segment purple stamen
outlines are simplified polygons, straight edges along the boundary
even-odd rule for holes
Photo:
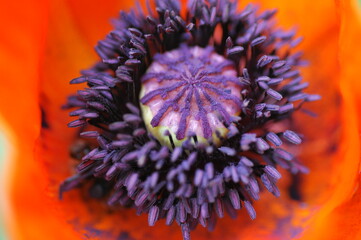
[[[277,169],[282,168],[294,173],[307,171],[286,146],[301,144],[303,136],[287,128],[295,125],[292,116],[304,103],[319,100],[320,95],[304,93],[309,84],[303,81],[299,67],[305,64],[301,53],[292,50],[302,39],[295,37],[295,31],[275,30],[272,19],[275,10],[260,13],[251,5],[238,12],[237,1],[189,0],[186,14],[180,15],[180,1],[155,0],[156,12],[148,5],[148,14],[140,10],[120,13],[120,18],[114,21],[115,29],[99,42],[95,49],[101,59],[93,67],[83,71],[81,76],[72,80],[71,84],[86,84],[87,86],[68,98],[65,108],[76,108],[69,115],[78,119],[68,123],[68,127],[81,127],[80,139],[71,146],[71,156],[79,160],[75,175],[64,181],[60,188],[60,194],[78,187],[89,188],[89,197],[102,201],[101,196],[110,196],[106,201],[110,207],[118,205],[134,208],[138,214],[148,213],[148,225],[153,226],[158,220],[165,219],[168,226],[175,221],[180,226],[184,240],[190,240],[190,232],[199,224],[213,230],[217,218],[222,218],[225,211],[234,219],[242,205],[253,220],[256,214],[251,202],[260,198],[262,185],[277,198],[280,194],[275,182],[282,176]],[[216,31],[220,27],[225,31]]]

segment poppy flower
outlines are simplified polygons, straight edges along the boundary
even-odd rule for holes
[[[6,134],[13,144],[6,166],[7,173],[5,181],[8,196],[2,204],[7,204],[6,221],[10,236],[15,239],[42,239],[51,236],[56,239],[105,238],[133,239],[160,238],[180,239],[176,226],[165,227],[158,224],[152,228],[148,227],[146,216],[135,217],[135,210],[110,209],[101,201],[88,198],[88,191],[71,191],[65,194],[63,200],[58,200],[58,186],[70,175],[75,163],[71,160],[68,149],[73,145],[77,134],[68,130],[66,124],[69,120],[66,112],[59,110],[65,99],[75,90],[63,80],[76,77],[79,69],[86,68],[97,60],[90,47],[107,32],[105,20],[117,10],[116,3],[104,5],[97,2],[84,4],[80,1],[69,3],[59,1],[32,3],[24,1],[24,5],[35,11],[18,9],[18,4],[7,3],[11,13],[18,13],[22,18],[10,17],[15,21],[6,22],[13,32],[2,39],[7,42],[5,50],[6,57],[1,59],[6,63],[13,60],[22,64],[6,65],[5,73],[9,80],[3,81],[2,96],[12,100],[10,105],[3,100],[0,105]],[[310,63],[309,67],[303,69],[302,74],[311,84],[309,89],[323,96],[323,100],[309,105],[319,116],[315,120],[300,114],[295,116],[295,124],[302,132],[306,140],[298,156],[311,172],[308,176],[297,175],[293,178],[282,171],[283,178],[280,182],[281,197],[276,199],[266,193],[254,205],[258,215],[256,220],[252,222],[241,212],[236,221],[226,217],[219,221],[214,232],[210,233],[200,228],[191,233],[195,239],[235,239],[240,238],[265,239],[288,239],[292,238],[313,239],[336,239],[345,238],[356,239],[360,234],[358,227],[358,193],[357,189],[359,156],[357,105],[358,86],[355,68],[360,61],[356,40],[360,33],[358,13],[350,1],[340,1],[335,5],[328,3],[303,2],[296,5],[279,1],[260,1],[262,8],[276,7],[279,11],[277,18],[281,27],[288,28],[296,24],[305,39],[301,47]],[[25,76],[16,74],[20,65]],[[130,7],[131,3],[117,7],[125,9]],[[19,94],[13,94],[10,89]]]

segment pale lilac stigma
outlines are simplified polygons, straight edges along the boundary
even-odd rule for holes
[[[242,106],[241,96],[241,84],[234,66],[233,62],[214,52],[212,47],[203,48],[199,47],[190,47],[183,44],[180,48],[161,54],[155,55],[152,63],[142,78],[142,89],[140,95],[140,100],[143,118],[148,130],[161,142],[167,142],[170,136],[175,146],[180,146],[182,141],[191,136],[196,136],[198,142],[208,143],[208,141],[216,144],[220,144],[220,138],[226,136],[229,127],[239,114]],[[163,135],[165,131],[169,132],[168,136]]]

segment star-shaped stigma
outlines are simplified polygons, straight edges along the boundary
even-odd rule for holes
[[[237,119],[240,112],[242,104],[241,97],[241,84],[234,66],[233,62],[216,53],[212,47],[205,48],[182,45],[178,49],[155,55],[151,65],[142,79],[142,89],[140,95],[140,101],[144,120],[149,131],[160,141],[164,141],[164,133],[167,132],[171,136],[170,145],[179,145],[186,137],[195,136],[197,140],[206,143],[211,142],[217,145],[227,135],[229,125]]]

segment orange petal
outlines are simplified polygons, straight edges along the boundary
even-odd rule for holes
[[[9,30],[1,36],[1,71],[3,75],[0,93],[2,99],[0,103],[1,114],[9,127],[10,141],[16,151],[11,155],[12,159],[7,159],[6,167],[11,185],[6,194],[12,204],[8,210],[11,215],[7,221],[9,233],[12,239],[33,239],[42,234],[50,234],[54,229],[42,229],[33,227],[42,225],[43,221],[51,221],[51,217],[46,211],[43,191],[46,183],[42,173],[34,159],[34,146],[40,130],[40,113],[38,104],[39,84],[39,77],[41,57],[44,51],[44,43],[47,26],[47,1],[8,1],[2,4],[1,24],[6,24],[1,28]],[[40,202],[44,203],[44,207],[38,208]],[[34,209],[38,211],[33,217]],[[40,216],[43,217],[39,223]]]
[[[11,143],[17,151],[12,155],[13,159],[8,159],[6,166],[10,176],[10,189],[8,194],[11,204],[11,221],[7,221],[9,232],[11,239],[46,239],[50,237],[54,239],[71,239],[72,235],[77,240],[79,235],[72,226],[64,227],[59,232],[59,225],[65,224],[54,212],[54,206],[48,194],[49,181],[48,172],[44,171],[42,159],[39,155],[34,160],[34,150],[40,131],[39,87],[52,94],[52,100],[47,104],[53,104],[55,112],[62,113],[59,109],[60,103],[64,102],[66,96],[71,90],[66,81],[78,74],[79,69],[87,66],[95,60],[95,55],[76,32],[68,14],[60,1],[50,1],[8,1],[2,7],[3,11],[1,15],[2,19],[1,24],[6,24],[1,28],[11,30],[1,36],[1,52],[5,54],[1,56],[1,71],[4,76],[0,90],[1,97],[0,106],[1,114],[5,119],[15,137]],[[50,110],[46,117],[56,118]],[[61,39],[59,43],[53,39]],[[68,120],[62,119],[61,124]],[[63,46],[73,47],[65,49]],[[45,99],[46,95],[40,96]],[[58,232],[57,236],[51,237]]]
[[[68,6],[69,12],[71,16],[72,25],[76,26],[78,34],[80,34],[89,46],[94,46],[99,40],[104,38],[105,34],[110,31],[112,27],[110,23],[112,18],[118,17],[119,11],[122,10],[128,11],[134,5],[134,1],[129,1],[109,0],[105,1],[101,0],[94,0],[90,1],[84,0],[79,0],[75,1],[71,0],[67,0],[66,2]]]
[[[5,184],[12,184],[4,188],[9,191],[1,197],[6,197],[5,202],[13,203],[20,200],[18,192],[13,188],[18,182],[22,181],[30,183],[37,181],[40,177],[33,171],[20,175],[12,174],[14,169],[19,169],[19,165],[16,165],[14,161],[17,160],[23,170],[34,168],[33,153],[34,144],[39,134],[39,128],[40,122],[38,102],[39,72],[39,64],[43,50],[45,33],[47,26],[46,22],[47,12],[46,1],[37,1],[36,3],[29,1],[8,1],[2,3],[1,20],[1,29],[7,30],[1,35],[0,53],[1,51],[0,66],[2,76],[0,92],[1,99],[0,104],[0,110],[1,118],[6,122],[2,127],[8,126],[7,132],[12,149],[17,149],[5,161],[8,180]],[[7,210],[11,214],[6,222],[9,233],[14,239],[23,239],[21,230],[29,228],[24,224],[19,224],[20,215],[29,217],[31,211],[20,213],[14,206],[10,206]],[[34,209],[41,198],[39,195],[30,193],[32,189],[36,189],[35,185],[27,184],[28,192],[23,197],[22,205],[27,206],[28,209]]]
[[[305,233],[306,239],[320,239],[321,237],[325,239],[361,239],[361,233],[360,227],[361,221],[360,217],[361,211],[360,203],[361,193],[359,186],[361,180],[360,175],[360,104],[361,85],[358,80],[359,76],[358,66],[361,64],[361,51],[359,51],[359,40],[361,37],[361,26],[360,9],[355,0],[342,0],[338,2],[340,8],[341,22],[341,32],[339,56],[341,73],[340,83],[343,99],[343,136],[342,141],[343,147],[339,154],[339,160],[337,163],[337,171],[332,176],[331,180],[334,188],[332,196],[322,208],[319,215],[309,223],[313,226]]]

